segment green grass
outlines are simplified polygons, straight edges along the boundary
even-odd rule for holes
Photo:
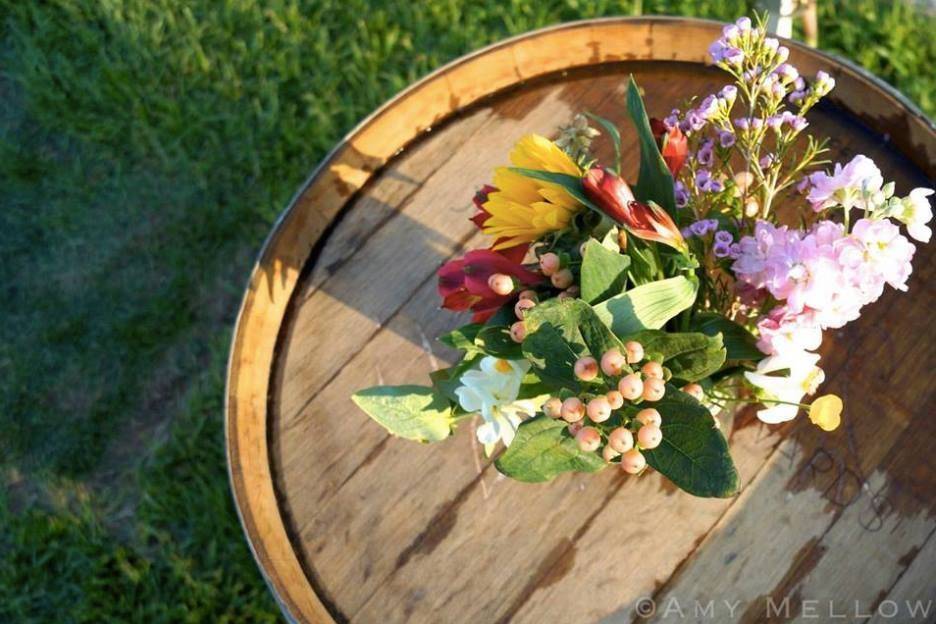
[[[634,2],[533,0],[459,2],[187,0],[59,0],[40,3],[0,0],[0,179],[4,193],[0,213],[0,271],[4,311],[0,339],[0,450],[8,493],[0,501],[0,621],[265,621],[278,615],[246,547],[230,501],[223,460],[221,415],[222,371],[231,327],[246,273],[270,224],[314,164],[353,124],[394,93],[451,58],[509,35],[565,20],[635,12]],[[935,109],[936,20],[903,3],[821,0],[820,46],[852,58],[902,90],[931,116]],[[751,10],[752,1],[644,0],[641,11],[729,19]]]

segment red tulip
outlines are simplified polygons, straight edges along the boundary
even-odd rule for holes
[[[651,129],[658,143],[663,158],[671,174],[675,178],[685,162],[688,154],[688,139],[677,126],[667,129],[666,125],[658,119],[651,119]]]
[[[488,249],[469,251],[464,257],[445,263],[438,271],[438,291],[443,300],[442,308],[458,311],[470,310],[474,312],[473,322],[484,322],[500,308],[514,298],[515,294],[499,295],[492,290],[489,284],[490,277],[495,274],[511,275],[521,286],[529,286],[539,283],[543,279],[542,275],[526,269],[521,262],[528,249],[527,244],[498,252]]]
[[[686,251],[687,247],[685,241],[678,228],[666,211],[655,204],[647,205],[637,201],[626,182],[609,170],[602,168],[593,168],[586,174],[583,183],[586,194],[605,214],[624,226],[632,235],[645,240],[652,240],[675,248],[680,251]]]

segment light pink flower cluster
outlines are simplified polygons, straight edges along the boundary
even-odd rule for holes
[[[818,212],[830,207],[840,205],[849,210],[855,207],[862,208],[872,208],[871,201],[877,199],[879,204],[881,200],[876,195],[880,193],[884,183],[881,171],[869,157],[858,155],[845,165],[837,164],[831,175],[821,171],[812,174],[809,179],[812,186],[806,199],[812,204],[814,210]]]
[[[861,307],[879,299],[886,283],[899,290],[907,290],[906,282],[912,270],[911,261],[916,248],[900,232],[897,226],[889,219],[861,219],[855,224],[851,233],[846,234],[843,225],[827,220],[821,221],[805,232],[761,221],[756,224],[754,235],[743,237],[739,243],[732,269],[740,281],[755,288],[764,289],[783,304],[772,311],[757,324],[761,334],[759,348],[767,354],[775,354],[788,349],[811,350],[820,346],[822,329],[840,327],[859,317]]]

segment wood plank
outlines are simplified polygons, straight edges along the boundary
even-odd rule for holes
[[[936,568],[936,533],[933,532],[907,569],[884,599],[897,605],[897,612],[910,616],[911,621],[931,621],[936,611],[936,605],[933,598],[936,593],[936,577],[933,573]],[[888,604],[886,608],[882,608],[884,600],[882,600],[868,624],[878,624],[895,621],[891,615],[895,610]]]

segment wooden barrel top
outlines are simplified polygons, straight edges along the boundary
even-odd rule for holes
[[[934,516],[936,413],[932,383],[932,247],[919,247],[909,295],[889,292],[844,331],[828,332],[824,345],[825,388],[846,398],[844,426],[825,435],[803,418],[784,427],[767,427],[744,413],[726,425],[745,490],[730,500],[697,499],[676,490],[656,474],[624,479],[619,471],[563,476],[546,485],[509,482],[481,457],[470,425],[444,443],[426,446],[391,438],[350,403],[352,391],[378,383],[424,383],[427,373],[454,358],[434,337],[467,319],[438,309],[434,272],[442,262],[483,241],[469,220],[471,197],[522,134],[549,133],[580,109],[596,112],[626,127],[624,80],[632,72],[642,87],[650,114],[662,116],[689,94],[708,94],[728,79],[706,63],[706,49],[721,25],[693,20],[650,18],[581,21],[531,33],[457,60],[403,92],[353,130],[315,171],[278,221],[253,271],[238,320],[229,364],[226,412],[228,455],[233,491],[249,542],[273,591],[290,620],[314,622],[538,622],[631,621],[645,596],[657,604],[645,619],[675,619],[673,604],[688,614],[714,600],[714,621],[763,621],[768,600],[791,599],[786,619],[808,618],[811,608],[845,610],[851,621],[856,602],[868,613],[892,600],[936,599],[936,520]],[[931,123],[891,89],[848,64],[791,42],[792,60],[806,75],[825,68],[839,81],[830,103],[809,115],[814,131],[831,137],[836,161],[862,152],[873,158],[901,193],[932,183],[936,158],[936,133]],[[638,159],[634,134],[624,131],[624,170],[633,180]]]

